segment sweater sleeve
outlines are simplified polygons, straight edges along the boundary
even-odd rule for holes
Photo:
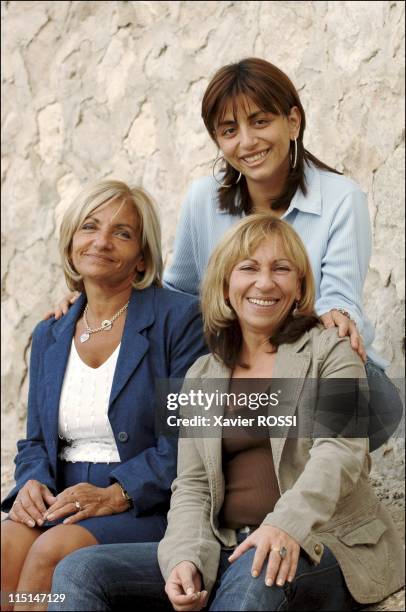
[[[208,468],[199,449],[204,440],[187,436],[187,430],[183,432],[181,427],[178,446],[178,455],[177,476],[172,485],[172,492],[170,508],[168,515],[168,525],[165,535],[158,548],[158,560],[163,577],[166,581],[174,567],[182,561],[190,561],[196,566],[202,576],[204,588],[210,592],[215,582],[219,564],[221,544],[214,534],[211,525],[210,517],[212,509],[212,493],[209,481]],[[181,392],[187,393],[190,386],[195,387],[196,383],[196,373],[201,367],[201,363],[207,363],[207,357],[201,357],[187,373]],[[181,416],[190,416],[191,408],[187,406],[181,409]]]
[[[342,308],[348,311],[362,334],[363,330],[362,297],[363,288],[368,268],[371,252],[371,232],[368,208],[365,194],[360,189],[353,189],[346,194],[337,209],[330,228],[327,246],[321,265],[320,296],[316,303],[316,311],[319,316],[335,308]]]
[[[199,292],[200,279],[197,261],[197,241],[196,228],[193,217],[193,211],[194,191],[193,184],[188,192],[182,205],[180,217],[177,226],[173,257],[171,264],[164,273],[164,284],[167,288],[188,294],[194,296],[198,296]]]

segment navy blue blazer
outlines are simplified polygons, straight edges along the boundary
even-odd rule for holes
[[[155,378],[183,378],[187,370],[199,356],[208,352],[203,340],[202,323],[197,300],[171,290],[155,287],[132,291],[110,395],[108,413],[121,461],[120,465],[112,466],[111,481],[119,481],[134,501],[134,511],[136,515],[157,510],[169,502],[171,484],[176,475],[177,439],[155,435]],[[15,479],[17,484],[1,504],[2,511],[8,512],[20,488],[30,479],[38,480],[48,486],[54,493],[58,493],[58,415],[61,390],[76,323],[82,312],[85,299],[83,294],[63,318],[57,321],[53,318],[39,323],[33,333],[30,367],[30,379],[27,418],[27,437],[17,443]]]

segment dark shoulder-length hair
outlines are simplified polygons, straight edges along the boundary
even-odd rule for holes
[[[341,173],[322,162],[304,148],[303,137],[306,125],[305,113],[298,94],[293,84],[286,74],[270,62],[257,58],[247,58],[238,62],[224,66],[217,71],[211,80],[203,96],[201,114],[206,127],[211,137],[216,144],[216,126],[223,116],[228,105],[232,104],[235,116],[238,96],[243,96],[254,102],[263,111],[288,117],[293,106],[297,107],[301,116],[301,123],[297,143],[297,161],[294,169],[291,165],[283,191],[275,198],[270,198],[270,208],[276,210],[288,207],[298,188],[306,196],[305,163],[311,162],[317,167],[337,174]],[[219,187],[218,191],[220,208],[232,214],[239,214],[243,211],[247,214],[251,212],[252,207],[246,182],[243,176],[237,184],[238,172],[226,161],[222,182],[232,187]],[[289,155],[293,156],[294,141],[291,142]]]
[[[275,350],[279,345],[294,342],[320,322],[314,310],[315,292],[313,276],[310,261],[302,241],[292,226],[276,217],[270,212],[250,214],[228,230],[211,255],[207,269],[203,279],[201,291],[201,305],[203,317],[205,337],[210,351],[223,363],[232,370],[237,365],[245,366],[239,361],[242,345],[242,333],[236,314],[226,299],[232,270],[239,262],[251,257],[258,246],[266,239],[279,237],[286,258],[295,266],[300,280],[301,298],[295,305],[295,312],[291,311],[269,339],[270,349]]]

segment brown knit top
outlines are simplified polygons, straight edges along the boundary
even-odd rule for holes
[[[268,437],[259,437],[242,428],[231,431],[228,427],[226,432],[223,428],[222,451],[223,472],[225,480],[225,497],[219,518],[221,526],[236,529],[246,526],[256,526],[261,524],[267,514],[272,511],[280,495],[274,467],[271,445]],[[224,416],[231,416],[230,411],[235,416],[240,410],[226,409]]]

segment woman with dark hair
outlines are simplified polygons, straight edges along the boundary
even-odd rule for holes
[[[362,295],[371,253],[371,228],[366,197],[357,184],[318,159],[304,147],[305,113],[297,91],[287,75],[270,62],[256,58],[248,58],[220,68],[210,81],[202,100],[202,117],[208,132],[218,149],[211,177],[200,178],[191,185],[183,205],[177,231],[172,262],[164,275],[164,284],[170,288],[196,296],[210,256],[225,231],[245,216],[259,211],[270,211],[293,226],[303,241],[310,258],[316,289],[315,311],[326,328],[337,326],[340,337],[348,335],[352,346],[365,362],[371,392],[369,437],[371,451],[382,445],[395,430],[404,411],[397,391],[383,370],[389,365],[372,347],[375,331],[363,312]],[[223,167],[216,171],[221,162]]]
[[[273,428],[265,427],[261,436],[251,423],[229,430],[226,417],[246,414],[232,396],[250,381],[257,389],[281,390],[279,407],[267,406],[265,415],[297,416],[298,423],[307,423],[308,410],[320,416],[341,381],[345,390],[345,407],[362,408],[362,382],[366,376],[362,361],[350,345],[349,339],[320,324],[314,312],[314,287],[309,258],[297,233],[286,223],[266,213],[252,215],[229,230],[213,252],[202,286],[202,309],[205,331],[212,354],[199,358],[187,373],[182,395],[198,389],[221,398],[209,409],[213,419],[218,413],[223,419],[217,435],[209,424],[194,433],[191,420],[204,411],[191,400],[183,402],[184,425],[179,440],[177,477],[173,484],[168,526],[162,542],[89,548],[75,553],[60,563],[54,573],[53,591],[67,594],[63,605],[53,604],[52,610],[93,610],[138,609],[212,610],[351,610],[356,602],[364,604],[379,601],[403,585],[403,560],[399,538],[390,515],[376,497],[368,481],[369,465],[368,442],[362,430],[352,427],[329,434],[320,419],[312,419],[310,431],[287,426],[276,434]],[[325,403],[323,388],[330,394]],[[309,401],[309,387],[315,390]],[[352,394],[357,403],[350,404]]]

